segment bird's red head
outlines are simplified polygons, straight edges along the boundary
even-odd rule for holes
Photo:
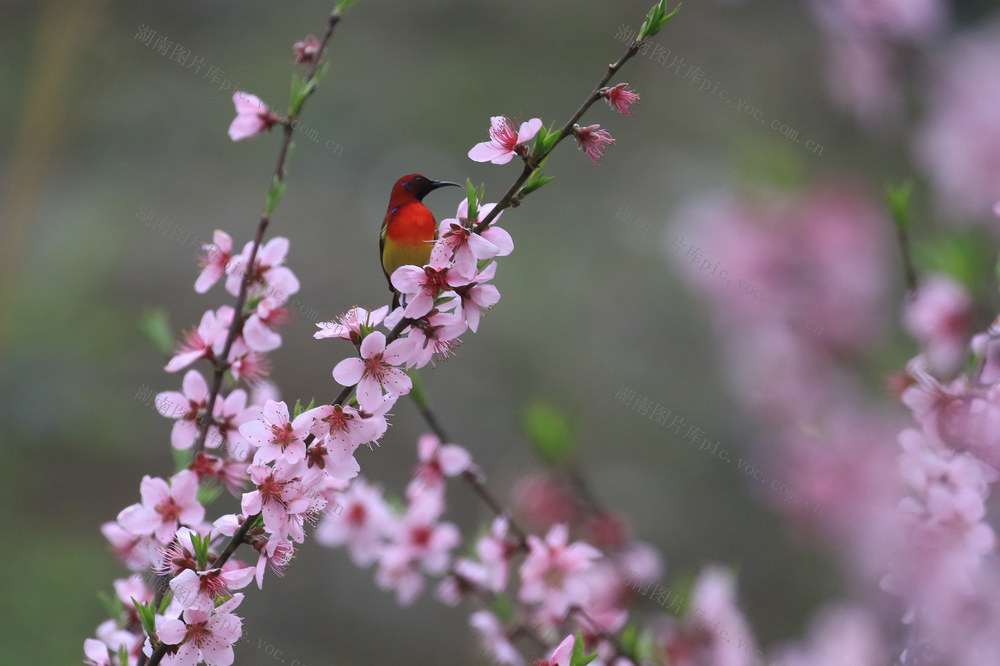
[[[414,173],[402,177],[395,184],[392,191],[392,198],[396,198],[402,196],[406,193],[419,201],[430,192],[444,186],[460,186],[456,183],[445,181],[436,181],[429,179],[422,175]]]

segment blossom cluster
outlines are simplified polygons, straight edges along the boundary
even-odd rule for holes
[[[423,591],[426,576],[440,576],[436,597],[450,606],[465,598],[488,599],[514,593],[516,616],[502,617],[496,607],[480,608],[469,619],[499,663],[525,663],[512,641],[530,631],[542,645],[554,646],[538,664],[584,664],[583,645],[598,652],[603,663],[625,666],[635,663],[614,639],[627,619],[622,553],[607,555],[584,541],[571,541],[569,524],[552,524],[544,537],[523,534],[502,511],[473,546],[475,556],[455,557],[463,538],[457,526],[444,520],[447,477],[462,477],[481,489],[484,477],[465,449],[428,434],[418,442],[419,464],[406,491],[402,510],[387,502],[380,487],[360,477],[356,449],[377,444],[390,427],[387,418],[396,402],[415,388],[410,373],[451,355],[467,331],[477,332],[484,311],[499,302],[495,260],[514,251],[511,236],[497,224],[504,209],[520,200],[484,203],[471,187],[453,217],[440,221],[426,266],[402,265],[390,277],[401,305],[369,309],[357,306],[321,327],[314,337],[346,340],[352,350],[332,367],[332,377],[345,389],[331,405],[289,406],[270,382],[268,354],[282,345],[281,327],[289,320],[288,300],[301,286],[286,262],[290,242],[281,236],[262,242],[268,219],[263,219],[256,238],[236,253],[231,235],[219,229],[203,248],[194,291],[203,295],[221,280],[238,305],[207,310],[166,364],[167,373],[184,372],[179,390],[157,393],[155,403],[162,416],[174,420],[171,441],[182,467],[169,478],[144,476],[139,499],[101,529],[133,576],[116,582],[111,616],[84,645],[87,664],[103,666],[145,663],[230,665],[234,662],[233,644],[242,637],[242,620],[236,612],[251,581],[261,588],[268,572],[281,577],[313,524],[320,543],[347,546],[358,567],[377,563],[375,582],[406,606]],[[569,125],[558,132],[545,131],[537,117],[515,129],[508,117],[494,116],[489,139],[470,150],[470,159],[503,164],[518,156],[531,169],[522,176],[519,198],[547,182],[538,168],[560,139],[570,136],[595,163],[614,139],[597,125]],[[319,72],[325,42],[310,36],[294,45],[295,63],[312,68],[308,80],[294,79],[290,114],[282,117],[253,95],[239,90],[233,98],[237,114],[228,131],[232,141],[255,137],[280,124],[287,135]],[[627,118],[640,96],[623,83],[597,89],[587,105],[602,99]],[[208,508],[223,489],[239,499],[239,509],[208,519]],[[268,199],[269,216],[283,186],[284,149]],[[645,30],[653,35],[669,18],[653,13]],[[250,545],[256,555],[236,557],[240,545]],[[208,377],[192,366],[201,361],[212,367]],[[517,557],[517,593],[511,591]],[[339,16],[334,11],[325,40]]]

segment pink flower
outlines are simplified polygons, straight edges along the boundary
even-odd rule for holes
[[[325,515],[316,531],[316,539],[322,544],[333,547],[349,544],[351,559],[358,567],[366,567],[378,558],[382,548],[384,538],[394,530],[395,519],[384,499],[382,489],[361,479],[356,479],[347,490],[340,496],[339,501],[344,508],[339,516]]]
[[[242,510],[245,515],[262,514],[266,531],[279,539],[290,538],[300,544],[304,539],[303,523],[306,517],[313,515],[325,505],[325,500],[308,495],[300,479],[304,464],[292,465],[279,461],[272,468],[264,465],[251,465],[248,471],[252,480],[256,485],[256,490],[244,494],[242,500]]]
[[[225,231],[215,230],[213,236],[213,243],[202,245],[203,254],[200,260],[203,269],[195,284],[195,292],[200,293],[206,293],[225,273],[226,267],[231,258],[232,246],[232,239]]]
[[[362,327],[370,330],[380,325],[388,313],[388,306],[383,306],[371,312],[363,308],[355,306],[342,315],[334,322],[321,322],[316,325],[322,330],[313,334],[315,339],[319,339],[335,337],[349,340],[358,345],[363,336]]]
[[[174,356],[165,367],[166,372],[175,372],[184,368],[202,358],[212,359],[222,354],[229,328],[232,322],[234,311],[231,306],[223,306],[214,312],[210,310],[205,312],[197,329],[187,333],[185,341],[178,349]]]
[[[574,124],[573,132],[580,149],[586,152],[589,157],[593,160],[596,165],[603,156],[606,145],[610,145],[616,142],[606,130],[600,129],[599,125],[596,124],[584,127]]]
[[[213,411],[214,426],[217,430],[219,437],[211,438],[206,438],[206,446],[212,448],[217,447],[223,440],[227,443],[230,451],[248,451],[248,444],[239,429],[245,424],[253,421],[259,416],[260,408],[256,406],[247,407],[247,395],[243,389],[235,389],[225,397],[217,399]]]
[[[272,309],[286,302],[289,297],[299,291],[300,283],[292,271],[283,265],[290,247],[289,239],[282,237],[275,237],[258,248],[252,269],[247,268],[253,247],[253,242],[246,243],[241,254],[233,257],[227,268],[228,275],[226,283],[226,290],[234,296],[238,295],[244,277],[249,269],[253,294],[271,299]]]
[[[420,463],[414,474],[412,485],[430,486],[442,489],[444,477],[453,477],[462,474],[472,463],[471,455],[463,447],[453,444],[442,444],[439,438],[432,434],[423,434],[418,441],[418,451]]]
[[[182,619],[161,619],[158,615],[158,625],[155,633],[164,644],[179,646],[174,654],[164,659],[163,664],[190,666],[203,662],[208,666],[230,666],[234,661],[234,654],[232,646],[242,635],[242,619],[231,612],[242,602],[245,595],[238,593],[213,611],[190,608],[184,611]],[[144,651],[147,656],[152,655],[152,648],[148,640]]]
[[[315,418],[307,412],[302,414],[291,421],[286,403],[269,400],[264,407],[261,419],[248,422],[240,426],[240,433],[259,448],[254,456],[254,463],[259,465],[271,462],[280,458],[292,466],[305,458],[306,450],[304,440],[308,435]]]
[[[626,117],[630,117],[632,113],[629,107],[639,101],[639,94],[627,88],[628,83],[621,83],[603,90],[603,94],[609,106],[620,112]]]
[[[412,496],[406,514],[401,521],[393,525],[389,543],[380,553],[376,582],[381,589],[394,589],[400,605],[410,605],[423,589],[422,570],[432,575],[442,575],[449,566],[451,551],[461,543],[461,536],[456,525],[438,522],[443,508],[443,498],[438,490],[429,490]]]
[[[209,611],[215,608],[216,599],[231,596],[231,590],[244,588],[254,578],[255,568],[245,567],[229,571],[218,569],[197,572],[191,569],[186,569],[170,581],[170,587],[174,594],[174,598],[182,608]]]
[[[197,474],[188,470],[184,470],[172,476],[169,485],[163,479],[144,476],[140,486],[142,502],[128,507],[118,514],[118,523],[131,533],[142,536],[154,534],[161,544],[169,543],[180,525],[196,526],[204,520],[205,508],[197,501],[198,481]]]
[[[906,304],[904,311],[904,324],[908,332],[924,347],[928,365],[933,372],[949,375],[959,369],[966,352],[972,317],[972,305],[971,298],[963,286],[946,275],[938,274],[928,278]]]
[[[410,328],[405,340],[412,345],[410,352],[409,367],[423,367],[429,363],[448,358],[453,354],[453,350],[461,343],[459,336],[463,334],[467,328],[467,324],[462,317],[450,312],[439,312],[435,310]]]
[[[485,610],[474,612],[470,617],[469,624],[477,630],[486,649],[498,664],[509,666],[524,666],[524,659],[511,642],[501,623],[494,614]]]
[[[568,545],[568,527],[564,524],[558,524],[550,529],[544,541],[533,535],[528,536],[529,553],[520,568],[521,584],[519,599],[525,603],[541,603],[543,614],[553,618],[563,618],[571,607],[583,605],[589,600],[589,590],[582,576],[601,555],[600,551],[585,543],[579,541]]]
[[[401,266],[391,276],[392,283],[395,288],[407,297],[404,317],[415,318],[423,317],[433,308],[435,300],[440,296],[448,295],[449,289],[448,266],[440,263],[432,255],[431,263],[423,267],[418,267],[410,265]]]
[[[995,75],[1000,67],[1000,26],[995,21],[981,28],[964,30],[947,43],[942,55],[936,59],[934,73],[925,107],[923,123],[917,134],[914,149],[917,159],[936,188],[940,201],[956,216],[951,219],[960,224],[977,223],[996,233],[998,225],[992,213],[1000,187],[1000,171],[997,167],[997,155],[1000,148],[1000,116],[996,113],[1000,100],[1000,81]]]
[[[310,34],[304,40],[296,42],[293,47],[296,64],[305,65],[312,64],[319,57],[321,43],[316,37]]]
[[[491,221],[490,226],[478,233],[471,230],[481,219],[485,219],[495,207],[496,203],[490,203],[479,206],[477,220],[468,220],[468,199],[463,199],[457,209],[456,218],[443,219],[439,226],[439,237],[432,251],[432,260],[436,260],[442,265],[451,261],[453,271],[464,278],[472,279],[476,274],[478,261],[486,260],[498,256],[506,256],[512,253],[514,247],[512,239],[508,232],[496,226],[502,212]]]
[[[269,131],[280,119],[278,115],[270,109],[256,96],[239,90],[232,97],[237,114],[229,128],[229,135],[232,141],[236,141],[252,137],[265,131]]]
[[[182,383],[183,393],[168,391],[157,394],[154,404],[161,415],[176,419],[171,435],[172,446],[179,450],[186,450],[194,444],[207,403],[209,393],[207,384],[202,375],[196,370],[190,370],[185,375]],[[214,425],[209,427],[209,435],[218,441],[218,432]]]
[[[405,363],[408,359],[411,341],[398,338],[387,346],[385,334],[377,330],[368,335],[362,342],[360,350],[361,358],[350,358],[340,361],[333,370],[333,378],[343,386],[357,385],[357,394],[358,402],[362,409],[373,413],[381,404],[383,392],[395,396],[405,395],[413,387],[410,378],[396,366]]]
[[[509,565],[512,557],[518,549],[518,544],[507,539],[507,535],[509,528],[509,521],[504,515],[494,519],[490,533],[482,537],[476,544],[476,552],[485,570],[484,586],[495,592],[499,592],[506,588],[509,576]]]
[[[294,542],[284,539],[269,538],[262,546],[258,546],[259,541],[254,544],[259,552],[258,562],[255,568],[255,578],[259,589],[262,589],[262,583],[265,570],[265,565],[269,565],[273,573],[280,578],[284,576],[287,567],[295,555]]]
[[[101,532],[109,542],[114,553],[132,571],[143,571],[154,564],[158,556],[160,545],[151,535],[145,536],[136,535],[126,529],[116,522],[110,521],[101,525]]]
[[[528,151],[525,144],[535,138],[542,125],[542,120],[534,118],[522,124],[519,130],[515,131],[511,120],[504,116],[491,116],[490,141],[477,144],[468,153],[469,158],[478,162],[484,162],[489,161],[495,164],[506,164],[515,156],[525,156]]]
[[[501,295],[495,286],[486,283],[494,278],[496,270],[496,262],[492,262],[470,280],[460,278],[456,275],[450,275],[448,279],[449,284],[454,290],[459,300],[459,304],[456,310],[463,317],[469,328],[475,333],[477,331],[482,311],[489,309],[499,301]]]
[[[440,523],[439,519],[443,509],[443,501],[438,490],[426,490],[411,497],[407,512],[402,521],[396,524],[392,542],[382,554],[382,562],[408,562],[417,563],[430,575],[440,575],[447,569],[450,559],[450,552],[461,543],[461,536],[456,526],[450,523]]]
[[[535,661],[531,666],[570,666],[572,656],[575,642],[575,636],[571,634],[563,639],[550,655],[548,659]]]

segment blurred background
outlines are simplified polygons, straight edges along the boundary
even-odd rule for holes
[[[781,0],[727,2],[689,2],[656,40],[670,55],[650,51],[629,63],[622,77],[643,95],[631,119],[596,104],[584,120],[607,127],[617,141],[597,166],[567,140],[545,169],[556,180],[501,218],[517,247],[497,273],[502,299],[451,361],[423,374],[433,404],[454,439],[471,450],[497,495],[509,503],[517,480],[543,466],[528,448],[520,423],[525,406],[541,398],[565,413],[572,423],[580,472],[602,504],[627,520],[629,533],[663,552],[666,578],[696,572],[704,561],[733,565],[739,574],[740,600],[763,645],[800,635],[810,610],[844,592],[845,582],[825,551],[777,516],[770,490],[635,408],[629,391],[701,428],[712,441],[776,479],[781,465],[750,444],[762,437],[759,423],[733,399],[709,306],[689,284],[703,262],[672,243],[697,244],[684,226],[692,201],[718,193],[786,192],[846,181],[881,216],[883,186],[913,176],[922,229],[950,219],[971,230],[991,224],[981,205],[957,211],[910,138],[930,122],[934,65],[958,31],[985,30],[997,20],[995,1],[951,5],[933,37],[903,47],[895,100],[879,99],[880,82],[858,61],[835,72],[829,25],[806,3]],[[234,144],[227,136],[234,90],[250,91],[282,110],[287,101],[293,42],[324,29],[330,3],[28,1],[2,4],[0,80],[0,510],[0,591],[7,610],[0,631],[7,663],[80,663],[83,641],[106,616],[97,594],[128,573],[112,556],[98,527],[137,499],[141,476],[171,474],[170,421],[158,415],[142,393],[179,389],[180,376],[162,372],[167,359],[143,334],[139,324],[150,309],[163,308],[176,335],[196,324],[204,310],[233,302],[219,287],[200,297],[194,291],[197,247],[223,228],[240,248],[255,230],[279,146],[277,134]],[[316,325],[357,304],[374,307],[388,298],[374,249],[390,186],[404,172],[486,184],[487,201],[497,200],[518,173],[517,167],[472,163],[465,153],[486,137],[491,114],[562,124],[624,48],[625,28],[638,29],[651,0],[474,3],[361,0],[338,26],[328,53],[330,73],[305,107],[284,197],[267,233],[292,239],[288,264],[302,281],[298,308],[273,359],[272,376],[286,400],[331,400],[339,390],[329,373],[346,348],[311,338]],[[248,595],[239,664],[273,664],[264,643],[305,664],[430,663],[486,663],[463,609],[441,606],[427,590],[412,608],[402,608],[344,553],[307,543],[284,578]],[[410,403],[402,400],[382,448],[358,454],[365,475],[399,494],[413,465],[422,422]],[[873,396],[881,376],[915,351],[894,329],[903,275],[887,222],[878,237],[885,321],[870,346],[888,350],[866,370]],[[465,486],[453,486],[448,518],[473,531],[490,515]],[[439,218],[453,215],[459,198],[446,189],[426,199]],[[144,40],[149,32],[188,51],[185,65]],[[701,245],[704,257],[718,262],[724,251]]]

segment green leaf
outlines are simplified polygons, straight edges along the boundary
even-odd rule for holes
[[[467,219],[470,221],[478,220],[478,206],[480,193],[484,185],[478,190],[468,178],[466,188],[468,203],[468,215]]]
[[[210,534],[203,537],[195,533],[191,533],[191,540],[198,563],[198,570],[205,570],[207,567],[209,546],[211,541],[211,536]]]
[[[156,349],[166,354],[170,353],[174,347],[174,337],[170,330],[167,312],[161,308],[148,309],[142,313],[139,323],[139,327]]]
[[[890,211],[898,229],[902,231],[907,231],[911,223],[910,214],[909,210],[911,197],[914,186],[913,181],[909,179],[897,186],[888,186],[886,189],[886,198]]]
[[[308,406],[303,407],[300,400],[296,398],[296,403],[293,412],[293,420],[303,413],[312,409],[315,408],[315,398],[312,398]]]
[[[524,411],[522,421],[522,426],[531,445],[537,454],[545,461],[550,464],[557,464],[568,460],[574,451],[573,434],[569,421],[564,414],[549,404],[541,401],[537,401],[528,405]]]
[[[142,624],[147,634],[152,635],[155,631],[155,612],[151,604],[141,604],[133,597],[131,599],[142,622]]]
[[[342,14],[355,4],[357,0],[340,0],[335,6],[335,13]]]
[[[291,93],[289,105],[291,115],[294,115],[294,110],[297,100],[301,100],[303,91],[306,85],[305,79],[296,73],[293,72],[291,82]]]
[[[119,646],[117,654],[118,660],[120,664],[129,664],[129,656],[127,648],[125,644]]]
[[[531,175],[522,187],[519,193],[519,197],[524,197],[542,187],[552,181],[555,178],[551,177],[543,176],[540,167],[531,173]]]
[[[585,655],[585,649],[581,633],[577,632],[574,642],[573,652],[571,657],[570,666],[585,666],[596,659],[598,655],[596,651],[590,655]]]
[[[285,189],[286,185],[277,175],[275,175],[267,196],[266,209],[265,207],[266,215],[270,216],[276,207]]]
[[[675,9],[669,14],[666,13],[666,0],[660,0],[657,4],[652,7],[641,27],[636,42],[656,35],[677,13],[683,5],[679,3]]]

